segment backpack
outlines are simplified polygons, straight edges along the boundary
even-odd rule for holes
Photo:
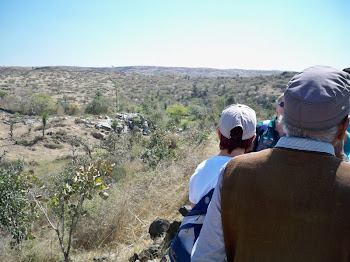
[[[260,135],[264,132],[265,132],[270,122],[270,120],[265,120],[262,122],[262,126],[261,124],[260,129],[263,131],[259,133],[261,134]]]
[[[197,203],[187,215],[185,215],[177,233],[174,238],[171,246],[169,252],[169,257],[172,262],[190,262],[191,258],[191,254],[192,248],[199,235],[207,212],[208,206],[211,200],[214,191],[214,187]]]

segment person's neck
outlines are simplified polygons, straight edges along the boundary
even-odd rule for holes
[[[240,155],[245,154],[245,149],[241,148],[237,148],[235,149],[230,153],[225,149],[220,151],[220,154],[219,152],[218,156],[222,156],[233,157]]]

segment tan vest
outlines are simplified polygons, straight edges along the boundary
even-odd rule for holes
[[[228,164],[225,171],[221,195],[222,221],[227,256],[229,261],[255,261],[282,262],[289,261],[293,262],[308,261],[350,261],[350,164],[339,160],[329,154],[278,148],[274,148],[233,158]]]

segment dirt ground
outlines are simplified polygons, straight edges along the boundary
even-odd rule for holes
[[[8,160],[20,160],[31,166],[42,166],[43,169],[55,163],[58,165],[65,162],[70,161],[74,150],[76,155],[85,154],[83,147],[73,147],[71,144],[72,138],[77,137],[83,140],[87,144],[91,146],[101,142],[92,136],[92,132],[102,132],[93,127],[88,127],[83,123],[75,123],[76,117],[67,116],[65,117],[53,117],[48,119],[44,140],[37,139],[42,137],[42,123],[40,118],[14,118],[13,115],[4,112],[0,112],[0,157],[4,157]],[[16,122],[13,126],[13,134],[11,140],[10,129],[10,119]],[[90,118],[89,121],[100,122],[106,121],[101,119]],[[25,125],[25,121],[35,122]],[[39,140],[35,143],[33,142]]]

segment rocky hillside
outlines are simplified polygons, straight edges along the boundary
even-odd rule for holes
[[[57,67],[57,68],[73,70],[81,71],[82,70],[97,70],[126,73],[131,74],[154,75],[152,76],[167,75],[185,76],[200,77],[237,77],[235,76],[243,77],[247,77],[267,75],[278,74],[282,73],[282,71],[274,70],[255,70],[233,69],[225,69],[203,68],[198,68],[176,67],[168,67],[146,66],[130,66],[126,67],[102,67],[97,68],[77,67]]]

